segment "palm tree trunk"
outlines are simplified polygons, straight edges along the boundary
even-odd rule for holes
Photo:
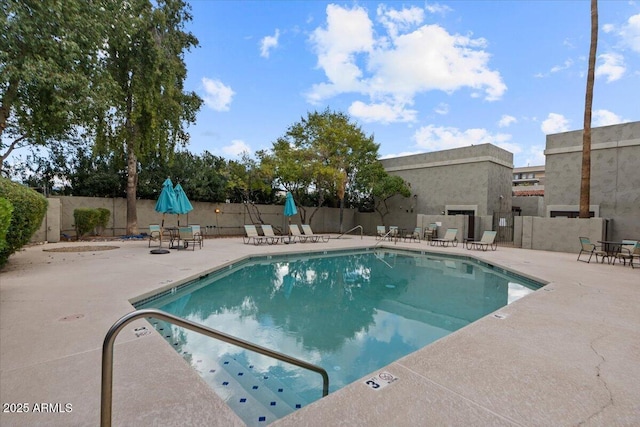
[[[579,218],[589,218],[590,192],[591,152],[591,130],[592,108],[595,68],[598,34],[598,17],[597,0],[591,0],[591,37],[585,103],[583,138],[582,165],[580,195],[580,203]]]

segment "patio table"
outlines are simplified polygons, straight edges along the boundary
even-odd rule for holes
[[[616,255],[621,252],[621,248],[624,242],[620,241],[613,241],[603,240],[597,242],[601,244],[603,252],[606,252],[608,260],[608,264],[615,263]]]

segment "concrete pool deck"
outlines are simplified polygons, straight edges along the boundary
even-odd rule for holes
[[[495,252],[468,251],[462,247],[435,248],[424,243],[397,242],[384,246],[467,255],[549,282],[544,288],[380,370],[392,373],[398,380],[380,390],[372,390],[360,380],[274,423],[278,426],[374,425],[381,426],[450,425],[565,426],[640,426],[640,267],[576,262],[577,254],[537,251],[501,247]],[[70,242],[32,246],[12,256],[0,274],[0,400],[4,406],[0,418],[1,426],[96,426],[100,420],[101,349],[105,334],[114,322],[132,310],[131,300],[178,283],[242,257],[259,254],[369,247],[378,242],[372,237],[350,236],[326,243],[264,246],[244,245],[241,238],[207,239],[202,250],[176,251],[163,255],[151,255],[146,241]],[[137,333],[134,329],[149,324],[139,319],[124,328],[115,343],[113,389],[113,425],[240,426],[244,424],[157,333]],[[112,250],[83,252],[47,252],[58,247],[87,246],[118,246]],[[28,404],[29,413],[14,412]]]

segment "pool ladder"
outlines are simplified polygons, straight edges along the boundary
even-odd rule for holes
[[[270,349],[263,347],[199,324],[156,309],[140,309],[127,314],[114,323],[106,334],[103,344],[102,353],[101,413],[101,427],[111,427],[112,402],[113,358],[114,342],[119,332],[129,323],[139,318],[147,317],[165,321],[219,340],[277,359],[320,374],[323,380],[323,397],[328,396],[329,384],[328,372],[321,367]]]
[[[344,232],[337,237],[335,238],[338,239],[346,234],[347,234],[359,228],[360,230],[361,240],[363,237],[363,227],[360,225],[358,225],[356,226],[345,232]]]

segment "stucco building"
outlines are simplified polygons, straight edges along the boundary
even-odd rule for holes
[[[615,240],[629,238],[640,239],[640,122],[631,122],[592,129],[591,153],[590,210],[595,217],[608,219],[607,232],[608,238]],[[576,217],[579,210],[583,130],[547,135],[546,143],[545,188],[546,217]]]

